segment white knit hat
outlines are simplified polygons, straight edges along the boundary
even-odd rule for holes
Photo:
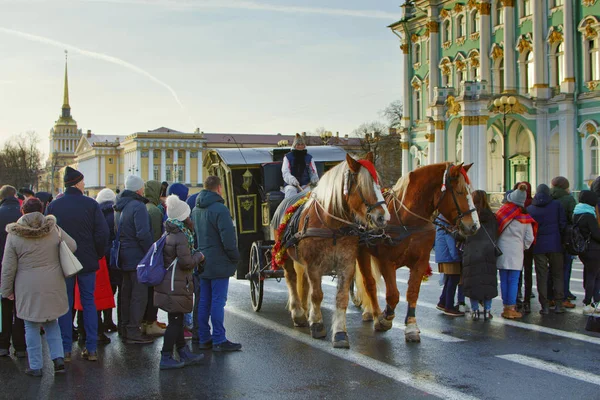
[[[108,188],[105,188],[100,191],[97,195],[96,200],[99,204],[102,203],[107,202],[109,201],[114,203],[116,200],[116,196],[115,192]]]
[[[125,189],[131,191],[136,192],[144,187],[144,181],[139,177],[135,175],[129,175],[126,179],[125,185]]]
[[[190,215],[191,211],[187,203],[183,201],[181,201],[177,195],[171,195],[167,197],[166,202],[167,214],[168,218],[178,220],[182,222],[186,220]]]

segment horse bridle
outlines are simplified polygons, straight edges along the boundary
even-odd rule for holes
[[[347,171],[347,180],[346,184],[348,189],[348,196],[354,184],[363,204],[367,207],[367,218],[370,218],[370,213],[372,210],[385,204],[384,200],[371,204],[367,201],[362,192],[362,191],[358,185],[358,181],[357,177],[359,172],[353,172]]]
[[[439,207],[444,198],[445,194],[449,191],[451,195],[458,214],[454,221],[453,225],[458,225],[459,222],[465,217],[476,211],[476,209],[474,208],[468,210],[463,213],[461,208],[458,202],[455,191],[452,185],[453,182],[458,181],[459,177],[454,177],[450,176],[450,171],[454,164],[450,163],[447,168],[444,175],[445,178],[443,184],[445,188],[442,192],[442,194],[435,207],[436,210],[439,210]],[[439,215],[436,219],[439,219]]]

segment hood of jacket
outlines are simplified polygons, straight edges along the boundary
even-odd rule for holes
[[[8,224],[6,228],[7,233],[26,238],[39,238],[47,235],[56,228],[56,218],[52,215],[45,216],[38,212],[34,212],[22,216],[16,223]]]
[[[224,200],[218,193],[207,190],[202,190],[197,198],[196,206],[200,208],[206,208],[213,204],[217,202],[224,203]]]
[[[154,180],[150,180],[145,183],[145,187],[144,196],[149,202],[157,206],[160,204],[160,197],[161,183]]]
[[[124,209],[126,205],[133,201],[139,201],[144,204],[148,203],[148,199],[139,195],[135,192],[128,190],[124,190],[121,194],[120,199],[119,197],[115,206],[115,210],[120,212]]]
[[[553,201],[553,199],[551,195],[544,193],[537,193],[534,197],[532,201],[532,206],[544,207]]]
[[[558,199],[566,196],[570,196],[569,192],[566,190],[558,187],[554,187],[550,189],[550,193],[553,199],[558,200]]]
[[[102,212],[104,212],[106,211],[114,208],[115,204],[113,201],[106,201],[98,204]]]

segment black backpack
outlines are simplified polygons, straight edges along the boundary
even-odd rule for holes
[[[580,255],[586,252],[588,248],[589,242],[589,237],[587,238],[582,234],[577,222],[581,219],[581,215],[579,219],[572,224],[568,224],[565,229],[563,237],[564,243],[565,248],[568,253],[572,255]]]

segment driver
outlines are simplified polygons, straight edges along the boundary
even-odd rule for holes
[[[285,198],[291,197],[304,190],[311,184],[315,184],[320,180],[317,171],[311,155],[307,153],[306,146],[304,138],[297,133],[292,146],[292,151],[286,154],[283,160],[282,167],[282,171],[283,179],[287,185],[284,188]]]

